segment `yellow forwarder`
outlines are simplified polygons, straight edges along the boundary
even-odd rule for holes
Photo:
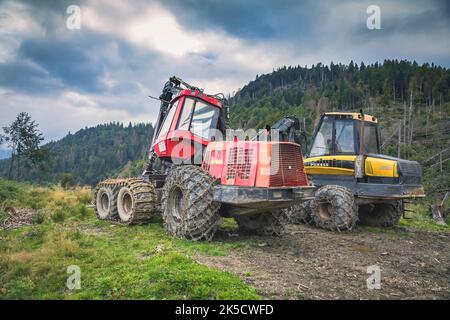
[[[305,222],[313,222],[323,228],[334,230],[351,230],[357,221],[367,225],[388,227],[395,225],[399,221],[404,209],[404,200],[425,197],[423,186],[421,184],[422,169],[419,163],[392,157],[380,154],[380,136],[376,117],[364,114],[360,113],[349,113],[333,112],[322,114],[319,124],[315,132],[309,154],[304,160],[305,167],[309,177],[316,186],[320,187],[315,194],[315,199],[310,207],[297,208],[298,217]]]

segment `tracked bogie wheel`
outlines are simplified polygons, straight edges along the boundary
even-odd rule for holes
[[[313,202],[314,201],[310,200],[309,201],[305,201],[295,205],[288,209],[283,209],[289,222],[289,223],[296,224],[310,224],[310,225],[314,224],[313,218],[312,215],[312,208]]]
[[[395,201],[397,202],[385,203],[369,204],[360,206],[359,211],[359,219],[361,224],[364,225],[376,227],[393,227],[397,225],[403,213],[403,205],[402,201]]]
[[[275,210],[275,211],[263,213],[251,214],[238,215],[234,217],[239,227],[239,231],[245,234],[253,234],[267,236],[279,236],[283,231],[285,226],[288,222],[288,218],[284,210]]]
[[[211,240],[214,235],[221,220],[219,213],[220,203],[213,201],[213,190],[217,182],[209,173],[196,166],[188,165],[178,167],[170,173],[166,180],[162,193],[162,214],[166,230],[170,234],[177,237],[195,240]]]
[[[312,217],[316,225],[322,228],[334,231],[339,231],[352,230],[358,220],[358,210],[353,193],[349,189],[342,186],[334,185],[327,185],[320,188],[315,194],[312,207]]]
[[[109,219],[125,225],[140,224],[148,223],[156,213],[157,201],[156,191],[152,183],[140,178],[131,178],[129,179],[109,179],[102,182],[97,186],[97,193],[98,195],[103,188],[109,190],[112,197],[112,208],[114,208],[114,215]],[[96,207],[97,217],[102,208],[97,200]]]

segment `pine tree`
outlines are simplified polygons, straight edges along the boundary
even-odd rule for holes
[[[34,165],[36,165],[47,157],[48,154],[44,150],[40,150],[39,145],[44,138],[41,132],[37,129],[38,125],[27,112],[20,112],[11,125],[3,128],[5,135],[5,139],[11,149],[11,155],[8,177],[10,180],[13,176],[14,163],[16,166],[16,179],[20,181],[21,175],[21,169],[24,164],[21,160],[29,161]]]

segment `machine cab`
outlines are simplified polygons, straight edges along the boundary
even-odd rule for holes
[[[358,113],[326,113],[321,116],[319,125],[315,133],[308,157],[314,157],[334,155],[355,155],[359,154],[360,138],[359,132],[360,128],[362,115]],[[380,140],[376,118],[368,115],[364,115],[364,145],[365,147],[364,154],[372,153],[373,154],[380,154]]]
[[[222,102],[216,98],[206,95],[202,91],[186,89],[181,91],[170,103],[168,111],[163,121],[153,145],[154,150],[160,158],[181,159],[189,159],[194,156],[198,148],[202,148],[208,144],[211,140],[215,140],[216,129],[221,129],[219,120],[222,107]]]

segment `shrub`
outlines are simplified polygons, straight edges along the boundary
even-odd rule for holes
[[[88,215],[88,207],[87,209],[86,205],[83,204],[79,206],[79,214],[83,219],[87,217]]]
[[[92,198],[92,194],[90,189],[88,188],[76,188],[75,192],[75,196],[78,202],[82,204],[88,204],[91,202]]]
[[[33,223],[36,224],[42,224],[45,220],[46,215],[43,211],[40,211],[36,212],[36,213],[33,218]]]
[[[51,217],[52,221],[56,223],[59,223],[64,221],[65,219],[65,215],[64,211],[60,209],[61,210],[57,210]]]
[[[60,183],[61,187],[65,189],[69,188],[69,187],[74,185],[75,181],[75,176],[71,173],[63,173],[65,174],[61,174],[60,179]]]

